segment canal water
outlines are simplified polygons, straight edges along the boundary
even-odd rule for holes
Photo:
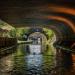
[[[10,54],[9,55],[4,57],[0,59],[0,75],[75,75],[70,73],[70,74],[65,73],[65,68],[61,66],[62,64],[60,58],[57,58],[57,55],[53,51],[52,49],[54,48],[49,47],[51,48],[47,47],[47,51],[46,49],[43,53],[41,50],[41,46],[37,45],[29,45],[21,44],[23,45],[19,45],[14,49],[15,51],[14,53]]]

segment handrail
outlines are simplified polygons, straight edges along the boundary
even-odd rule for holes
[[[55,47],[61,49],[65,51],[69,51],[73,53],[75,53],[74,49],[73,49],[66,47],[59,45],[55,45]]]

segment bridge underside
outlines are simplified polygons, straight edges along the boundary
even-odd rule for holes
[[[49,28],[53,30],[54,30],[55,33],[59,42],[58,43],[65,45],[69,47],[70,47],[70,48],[75,46],[75,21],[74,23],[75,19],[75,2],[71,1],[73,2],[67,1],[69,2],[61,0],[60,1],[56,0],[51,1],[49,0],[39,0],[41,1],[33,0],[29,1],[31,0],[26,1],[28,0],[23,1],[25,0],[18,0],[20,1],[15,0],[9,1],[11,0],[2,0],[0,3],[0,7],[1,5],[0,10],[1,10],[0,13],[0,19],[15,27],[28,27],[26,26],[35,27],[44,27]]]

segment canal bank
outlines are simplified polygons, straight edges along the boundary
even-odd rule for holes
[[[14,46],[15,48],[17,44],[17,40],[18,39],[14,38],[2,37],[0,37],[0,58],[13,52],[12,48],[13,50]]]
[[[16,38],[7,38],[7,39],[6,38],[2,38],[3,41],[0,43],[0,58],[3,57],[9,54],[12,54],[13,52],[15,52],[14,48],[16,48],[18,45],[22,45],[22,44],[30,44],[33,43],[31,41],[16,41]],[[8,45],[7,42],[8,42]],[[2,46],[1,46],[2,43]],[[0,39],[1,40],[1,39]],[[5,39],[5,40],[4,40]],[[10,41],[9,40],[10,40]],[[13,41],[14,40],[14,41]]]
[[[10,47],[17,44],[17,39],[15,38],[4,37],[0,37],[0,48]]]
[[[14,52],[15,52],[14,48],[18,45],[14,45],[10,47],[1,48],[0,51],[0,58],[1,58],[13,53]]]

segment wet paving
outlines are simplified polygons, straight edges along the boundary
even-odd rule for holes
[[[65,67],[66,65],[63,66],[62,64],[63,64],[60,59],[62,58],[58,57],[57,57],[57,55],[56,55],[52,53],[49,54],[49,52],[45,53],[46,54],[42,53],[38,53],[38,50],[33,52],[30,52],[28,47],[27,49],[26,46],[27,45],[19,45],[19,47],[18,45],[16,49],[15,47],[15,52],[11,54],[8,54],[10,55],[4,57],[0,59],[0,75],[75,75],[75,70],[73,66],[72,65],[69,69]],[[61,55],[58,55],[59,56]]]

